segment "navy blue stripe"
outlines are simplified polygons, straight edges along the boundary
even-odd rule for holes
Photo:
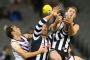
[[[37,37],[41,34],[36,35],[34,32],[34,36]]]
[[[29,52],[29,50],[22,48],[24,50],[28,52]]]
[[[37,25],[38,27],[42,27],[43,26],[38,23]]]
[[[40,32],[41,30],[42,29],[38,30],[36,27],[35,30],[36,32]]]
[[[19,45],[27,48],[30,48],[27,46],[25,46],[21,44]]]
[[[43,18],[41,21],[42,23],[46,23],[46,22]]]

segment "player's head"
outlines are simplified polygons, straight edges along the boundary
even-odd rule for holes
[[[42,35],[47,35],[48,31],[47,26],[44,24],[42,27],[42,32],[41,30]]]
[[[9,38],[13,38],[15,35],[20,36],[21,34],[20,29],[14,25],[10,25],[11,26],[7,26],[5,29],[6,34]]]
[[[73,6],[69,7],[66,9],[66,11],[65,15],[68,16],[66,15],[73,16],[74,19],[76,16],[77,8]]]

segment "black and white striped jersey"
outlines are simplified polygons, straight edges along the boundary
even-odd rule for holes
[[[48,46],[48,44],[51,44],[50,39],[49,41],[48,36],[46,39],[42,38],[41,32],[42,28],[42,27],[47,21],[44,17],[43,19],[39,21],[35,28],[34,32],[31,46],[32,46],[31,49],[32,52],[34,52],[38,50],[42,47],[44,46]],[[29,59],[33,60],[48,60],[48,54],[49,50],[48,48],[46,53],[39,54],[36,56]]]
[[[64,23],[62,23],[56,32],[54,37],[52,38],[53,40],[52,44],[52,48],[57,50],[62,51],[67,53],[68,52],[68,48],[70,43],[70,36],[68,35],[68,31],[65,31],[64,28]],[[61,36],[58,35],[58,33],[61,33]],[[73,25],[75,25],[74,22]],[[61,37],[61,39],[58,38]],[[56,40],[56,41],[55,42],[55,40]]]
[[[44,18],[43,19],[39,21],[35,28],[33,36],[32,44],[31,51],[33,52],[38,50],[43,46],[48,46],[46,45],[51,44],[52,46],[53,39],[52,39],[55,35],[54,41],[59,40],[63,38],[64,38],[63,34],[67,35],[65,34],[67,33],[62,30],[61,31],[63,32],[56,32],[51,34],[47,36],[46,40],[43,39],[41,33],[42,28],[43,24],[44,24],[48,21]],[[47,60],[49,49],[48,50],[46,53],[40,54],[30,59],[33,60]],[[56,35],[56,33],[57,33],[57,34]]]

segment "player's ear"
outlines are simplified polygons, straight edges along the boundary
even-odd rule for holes
[[[12,34],[16,33],[15,32],[14,29],[11,33]]]
[[[74,14],[74,19],[76,16],[76,14]]]
[[[65,12],[65,16],[67,16],[67,12]]]

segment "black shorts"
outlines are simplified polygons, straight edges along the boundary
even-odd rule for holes
[[[56,50],[60,55],[62,58],[62,60],[66,60],[64,59],[68,56],[68,52],[64,52],[59,50]]]

